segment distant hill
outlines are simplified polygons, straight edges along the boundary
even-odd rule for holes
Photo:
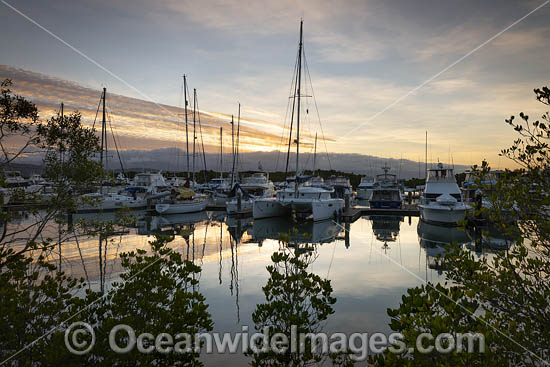
[[[356,154],[326,153],[317,155],[316,168],[326,170],[332,169],[342,172],[373,176],[382,172],[381,167],[386,164],[391,167],[391,172],[403,179],[424,176],[424,163],[417,162],[404,159],[403,160]],[[165,148],[150,150],[128,150],[120,152],[121,159],[125,168],[135,170],[145,170],[186,171],[187,167],[185,151],[175,148]],[[261,167],[265,171],[284,171],[286,164],[286,153],[274,151],[270,152],[248,152],[239,154],[239,170],[257,170]],[[38,172],[41,164],[41,157],[37,155],[31,157],[18,160],[18,164],[24,175],[28,172]],[[218,171],[220,166],[220,154],[206,153],[205,157],[207,169]],[[300,154],[300,167],[310,170],[313,168],[313,154]],[[114,169],[120,169],[120,164],[116,152],[110,152],[108,159],[108,167]],[[232,158],[230,154],[223,154],[223,172],[231,172],[232,164]],[[195,163],[197,172],[204,167],[202,154],[197,154]],[[295,167],[295,154],[291,154],[289,160],[289,171],[293,171]],[[455,165],[456,174],[461,172],[470,167],[461,165]]]

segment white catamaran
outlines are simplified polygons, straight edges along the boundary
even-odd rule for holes
[[[293,110],[296,114],[296,180],[287,187],[277,192],[275,198],[264,198],[255,200],[253,204],[253,215],[255,219],[271,217],[276,217],[288,215],[292,213],[296,214],[296,218],[307,219],[311,219],[315,221],[336,217],[342,213],[345,200],[335,197],[334,189],[313,186],[306,181],[299,177],[300,169],[299,162],[301,95],[302,71],[303,64],[302,59],[304,51],[303,46],[303,21],[300,22],[300,36],[296,71],[297,75],[293,80],[294,92],[292,98],[293,100]],[[294,109],[294,104],[296,104],[296,109]]]

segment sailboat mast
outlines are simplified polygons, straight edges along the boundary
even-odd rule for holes
[[[184,73],[183,78],[184,86],[185,116],[185,120],[186,142],[186,149],[187,171],[187,178],[189,181],[190,175],[190,165],[189,156],[188,127],[188,115],[187,108],[188,104],[187,95],[187,87],[186,76]]]
[[[106,101],[105,103],[106,95],[106,89],[104,86],[103,90],[102,101],[102,119],[101,140],[101,146],[100,161],[103,168],[104,153],[104,149],[105,151],[107,147],[106,136]],[[105,155],[105,162],[107,158],[105,153]]]
[[[232,161],[231,180],[231,187],[233,187],[234,180],[235,160],[235,154],[234,135],[234,117],[232,114],[231,124],[231,128],[232,128],[231,132],[232,144]]]
[[[223,127],[220,127],[220,179],[223,179],[223,134]]]
[[[300,128],[300,111],[301,97],[300,99],[301,93],[301,71],[302,67],[301,65],[302,61],[303,35],[303,20],[301,20],[300,25],[300,36],[298,58],[298,83],[297,96],[298,100],[297,101],[297,121],[296,144],[296,179],[298,179],[299,169],[299,150]]]
[[[196,136],[196,90],[194,87],[193,104],[193,149],[192,166],[193,176],[192,178],[193,182],[197,182],[195,180],[195,152],[196,146],[195,148]]]

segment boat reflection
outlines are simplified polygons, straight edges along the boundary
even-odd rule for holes
[[[471,238],[465,231],[460,228],[456,227],[440,226],[424,222],[419,219],[417,228],[417,232],[419,239],[420,246],[425,249],[427,266],[431,269],[436,270],[441,273],[444,269],[439,255],[443,256],[446,250],[445,247],[452,244],[457,245],[461,245],[471,243]]]
[[[400,216],[378,215],[367,216],[371,223],[373,233],[378,241],[383,242],[383,249],[386,250],[389,248],[388,242],[392,243],[397,241],[399,235],[400,227],[400,223],[404,221],[404,217]]]
[[[516,240],[512,236],[503,232],[491,225],[487,227],[479,227],[472,229],[471,233],[474,240],[475,241],[467,246],[467,247],[479,254],[508,250]]]
[[[341,226],[332,220],[319,221],[315,222],[294,222],[287,218],[278,218],[260,219],[254,220],[253,227],[253,240],[257,242],[260,247],[263,241],[270,239],[273,240],[280,240],[280,234],[289,235],[289,242],[299,244],[303,243],[320,244],[333,242],[342,230]]]
[[[241,242],[248,242],[248,239],[243,241],[243,236],[250,231],[253,227],[253,217],[242,218],[238,218],[233,216],[227,216],[225,221],[227,228],[228,232],[230,233],[231,237],[236,244],[240,244]]]
[[[137,220],[136,223],[139,235],[170,234],[174,234],[174,229],[181,229],[181,227],[193,225],[209,219],[209,212],[203,211],[202,212],[198,212],[182,214],[178,214],[159,216],[145,216]]]

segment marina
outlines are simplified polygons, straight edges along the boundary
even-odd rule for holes
[[[550,3],[478,1],[253,2],[231,1],[81,2],[10,0],[0,3],[3,41],[0,75],[0,366],[23,366],[366,366],[370,367],[541,366],[550,364],[550,88],[544,84],[548,74],[547,19]]]

